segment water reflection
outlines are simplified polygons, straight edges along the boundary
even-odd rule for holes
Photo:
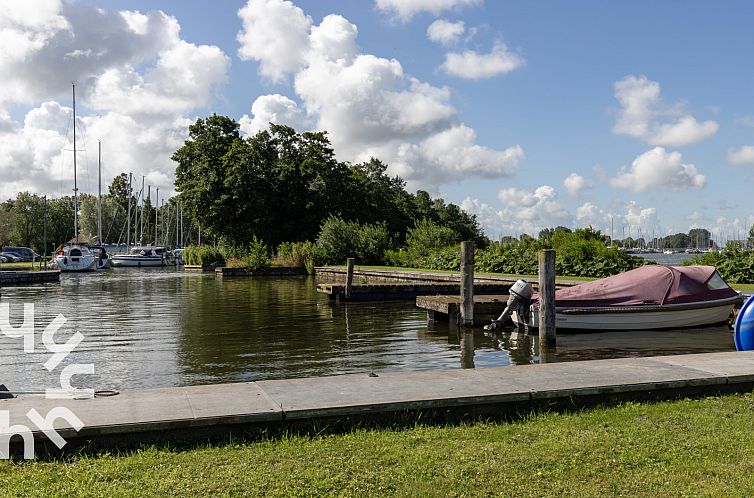
[[[43,328],[61,312],[68,322],[56,338],[61,343],[77,329],[86,339],[63,364],[94,363],[96,373],[73,384],[96,388],[156,387],[354,373],[385,370],[408,370],[434,368],[475,368],[540,362],[537,337],[521,333],[486,334],[480,330],[464,332],[446,323],[427,322],[426,314],[410,302],[335,304],[317,293],[313,278],[215,279],[214,275],[190,274],[163,269],[145,270],[125,269],[86,275],[63,275],[60,285],[2,289],[1,302],[10,302],[14,326],[21,323],[22,303],[35,303],[37,336],[36,352],[24,354],[21,340],[0,335],[0,383],[31,390],[55,386],[59,371],[48,372],[43,365],[49,357],[40,341]],[[733,350],[732,336],[726,327],[672,332],[599,333],[572,335],[559,333],[554,357],[557,361],[711,351]]]

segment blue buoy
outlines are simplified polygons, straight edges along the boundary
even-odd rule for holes
[[[735,346],[738,351],[745,351],[754,350],[754,296],[751,296],[743,305],[738,314],[735,325],[734,338]]]

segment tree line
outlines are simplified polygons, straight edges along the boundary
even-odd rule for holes
[[[178,246],[199,241],[199,227],[175,208],[177,200],[172,198],[158,208],[154,207],[150,198],[145,195],[142,203],[140,193],[129,189],[128,174],[122,173],[113,179],[102,199],[102,241],[97,240],[98,209],[96,196],[83,193],[78,195],[79,225],[79,240],[94,243],[125,244],[128,239],[132,244],[139,243],[171,246],[176,243],[176,226],[179,234]],[[40,254],[50,254],[59,246],[75,238],[74,227],[74,200],[72,196],[49,198],[28,192],[19,192],[16,197],[0,203],[0,245],[31,247]],[[126,233],[128,226],[128,205],[130,200],[131,206],[130,236]],[[45,251],[45,237],[47,242],[47,251]]]
[[[406,191],[404,182],[400,177],[387,175],[387,165],[375,158],[357,165],[337,160],[326,132],[297,132],[289,126],[271,124],[269,129],[250,136],[242,137],[237,122],[225,116],[212,115],[198,120],[189,127],[189,137],[171,158],[177,163],[175,185],[187,213],[206,230],[231,245],[245,246],[256,236],[274,248],[285,242],[316,241],[325,220],[333,218],[363,225],[383,224],[387,233],[402,244],[409,229],[423,219],[452,229],[460,240],[475,240],[482,245],[486,241],[476,217],[421,190],[413,194]]]

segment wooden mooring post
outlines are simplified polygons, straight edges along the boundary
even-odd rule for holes
[[[345,299],[347,300],[351,298],[353,280],[354,266],[354,258],[347,258],[347,274],[345,290]]]
[[[461,262],[460,267],[461,271],[460,294],[461,301],[460,306],[460,325],[463,327],[473,327],[474,293],[474,245],[473,241],[463,241],[461,244]]]
[[[540,358],[544,356],[543,352],[556,345],[555,306],[555,250],[549,249],[538,251],[539,275],[539,304],[540,304],[538,325],[539,331]]]

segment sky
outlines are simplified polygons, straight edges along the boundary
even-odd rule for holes
[[[390,166],[387,172],[405,179],[408,191],[425,190],[476,214],[487,235],[494,239],[560,225],[575,228],[591,225],[616,238],[660,235],[707,227],[717,240],[742,238],[754,221],[751,199],[754,185],[754,28],[754,3],[746,1],[460,0],[42,0],[0,0],[0,200],[26,190],[49,196],[69,195],[73,188],[71,82],[76,82],[77,182],[81,192],[97,193],[97,141],[101,141],[103,183],[122,172],[133,172],[138,188],[142,177],[164,195],[174,195],[172,153],[184,143],[189,123],[217,112],[239,121],[243,134],[254,134],[274,122],[293,126],[297,131],[326,130],[340,160],[357,163],[375,156]]]

